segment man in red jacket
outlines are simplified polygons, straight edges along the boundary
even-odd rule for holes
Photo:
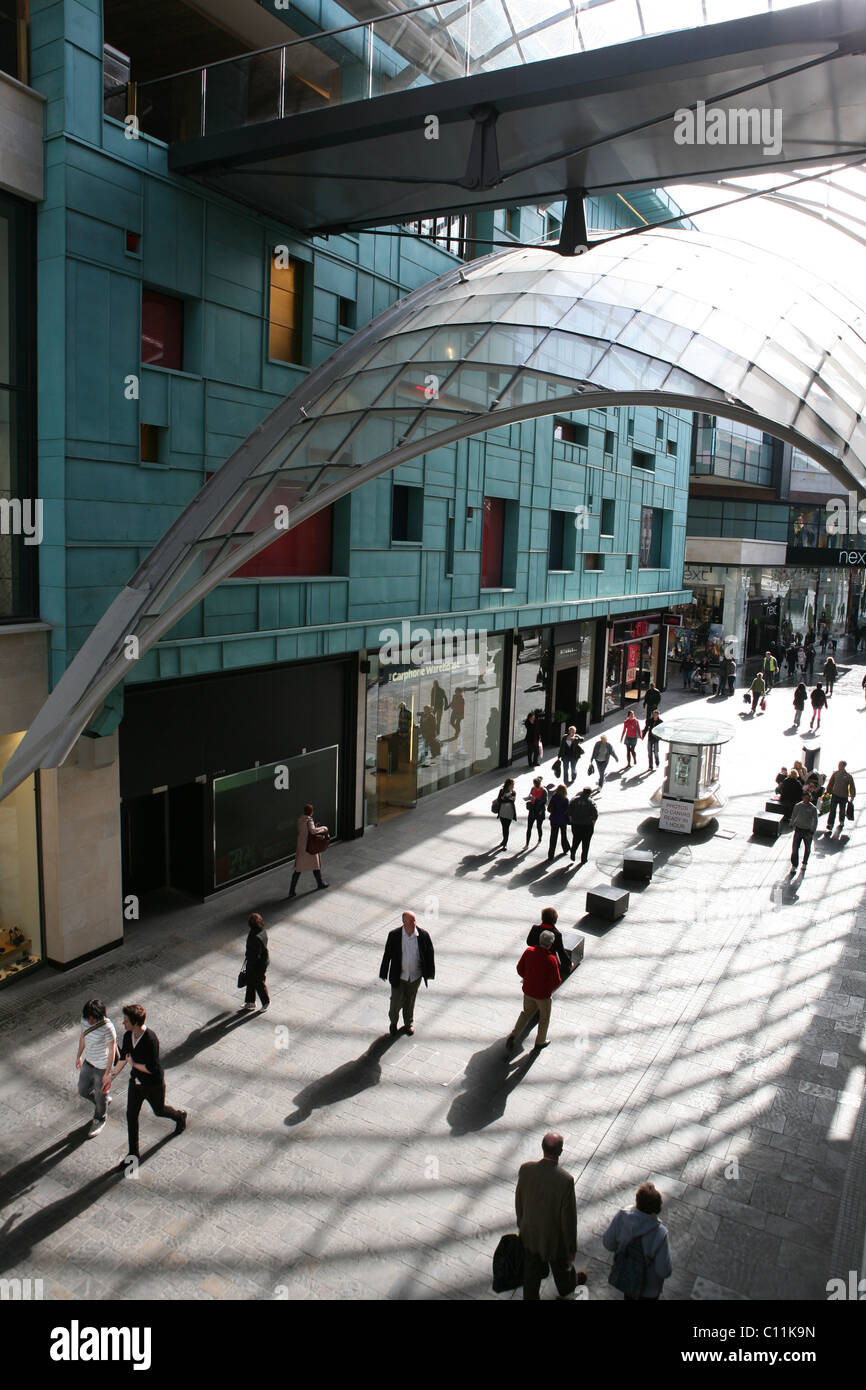
[[[524,1007],[506,1041],[507,1053],[514,1046],[517,1035],[529,1026],[534,1016],[538,1012],[538,1027],[535,1045],[535,1051],[548,1046],[547,1037],[551,1008],[551,995],[561,981],[558,963],[553,950],[555,939],[553,933],[547,930],[540,933],[538,945],[526,948],[517,965],[517,971],[523,979]]]

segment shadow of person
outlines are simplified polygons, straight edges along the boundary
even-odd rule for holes
[[[38,1153],[24,1160],[6,1173],[0,1179],[0,1210],[13,1199],[30,1191],[37,1182],[58,1164],[62,1162],[87,1140],[90,1124],[88,1120],[84,1125],[73,1130]]]
[[[397,1037],[386,1034],[376,1039],[361,1056],[343,1064],[327,1075],[316,1080],[299,1092],[293,1099],[297,1109],[283,1120],[286,1126],[291,1127],[301,1123],[309,1117],[315,1109],[322,1108],[344,1100],[378,1084],[381,1079],[380,1059],[395,1042]]]
[[[110,1191],[126,1180],[126,1174],[120,1167],[114,1166],[72,1193],[67,1194],[46,1206],[15,1226],[15,1212],[9,1215],[0,1232],[0,1272],[14,1268],[30,1257],[36,1246],[53,1235],[61,1228],[85,1213]],[[175,1137],[173,1130],[150,1148],[139,1162],[144,1162]]]
[[[235,1029],[253,1020],[257,1014],[250,1012],[240,1012],[242,1004],[237,1009],[225,1011],[191,1031],[186,1039],[161,1055],[164,1068],[185,1064],[208,1047],[218,1042]]]
[[[466,854],[459,862],[454,870],[455,876],[464,876],[472,871],[480,868],[496,855],[498,849],[495,847],[478,854]]]
[[[465,1070],[464,1089],[454,1100],[448,1112],[447,1121],[454,1137],[484,1129],[504,1114],[510,1092],[517,1086],[541,1054],[533,1049],[523,1056],[510,1057],[506,1054],[504,1039],[498,1039],[495,1043],[470,1058]]]

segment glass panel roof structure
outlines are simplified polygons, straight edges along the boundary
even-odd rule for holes
[[[694,410],[736,419],[779,436],[828,469],[841,485],[866,492],[866,284],[862,276],[838,286],[779,253],[699,230],[658,229],[608,240],[572,259],[544,249],[520,248],[457,267],[393,305],[343,345],[261,423],[194,498],[119,594],[70,665],[5,769],[3,796],[38,766],[58,766],[107,696],[140,657],[212,589],[275,539],[287,518],[289,529],[375,476],[441,445],[500,426],[553,413],[632,403]]]
[[[454,38],[456,48],[468,48],[472,71],[483,71],[596,49],[628,41],[718,23],[743,17],[788,9],[800,4],[816,4],[821,0],[458,0],[426,12],[424,18]],[[370,5],[364,5],[364,15],[370,17]],[[400,0],[399,9],[410,8]],[[389,12],[382,4],[382,17]],[[351,3],[343,6],[354,12]]]

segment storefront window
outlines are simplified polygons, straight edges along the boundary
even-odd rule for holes
[[[371,757],[375,759],[375,810],[368,805],[368,823],[374,818],[379,823],[414,806],[421,797],[481,771],[489,770],[499,765],[504,638],[486,635],[486,644],[448,660],[424,664],[386,665],[379,661],[375,685],[368,688],[368,776]],[[375,753],[371,752],[370,730],[375,729]]]
[[[305,803],[313,804],[316,824],[327,826],[334,836],[337,824],[338,748],[334,746],[214,779],[214,886],[219,887],[284,859],[295,853],[297,822]]]
[[[547,627],[522,630],[515,637],[516,656],[512,727],[512,751],[516,755],[525,750],[525,722],[530,712],[535,712],[541,720],[545,716],[552,665],[551,629]]]
[[[603,715],[608,715],[642,698],[650,684],[657,682],[660,626],[657,614],[647,618],[637,618],[615,622],[610,630],[605,685]]]
[[[37,832],[35,805],[34,778],[30,777],[0,803],[0,983],[14,978],[38,962],[42,955]],[[0,736],[0,766],[5,766],[23,736],[19,734]]]

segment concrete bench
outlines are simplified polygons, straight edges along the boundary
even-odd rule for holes
[[[754,816],[752,831],[753,835],[763,836],[774,840],[778,838],[783,828],[782,820],[777,814],[765,814]]]
[[[591,915],[611,920],[616,920],[625,914],[629,905],[629,893],[621,889],[601,885],[586,893],[586,912]]]
[[[784,816],[787,811],[786,806],[776,799],[768,799],[765,803],[765,813]]]
[[[625,851],[623,855],[623,874],[627,877],[649,881],[653,876],[654,858],[652,851],[633,849]]]

